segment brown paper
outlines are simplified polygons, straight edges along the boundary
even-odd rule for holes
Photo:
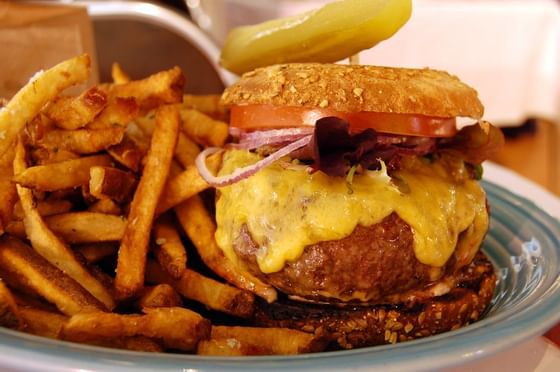
[[[46,69],[68,58],[87,52],[92,57],[92,73],[88,85],[98,82],[98,71],[92,25],[86,8],[77,6],[40,3],[20,3],[11,1],[7,2],[0,0],[0,97],[11,98],[37,71]]]

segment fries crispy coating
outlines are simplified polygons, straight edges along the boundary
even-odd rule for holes
[[[13,181],[22,186],[36,190],[43,191],[52,191],[68,189],[88,184],[90,176],[90,168],[93,166],[111,166],[111,158],[106,155],[92,155],[94,156],[83,157],[76,159],[45,165],[31,167],[14,172]]]
[[[107,104],[107,97],[105,93],[97,87],[93,87],[83,92],[81,95],[75,97],[65,96],[59,96],[49,105],[45,111],[45,115],[52,120],[57,127],[67,130],[72,130],[84,127],[88,123],[94,119],[96,115],[104,109]]]
[[[20,314],[26,325],[24,331],[28,333],[44,337],[56,339],[58,338],[62,328],[69,318],[62,314],[37,308],[26,306],[20,306]]]
[[[283,328],[269,328],[229,326],[212,326],[211,339],[215,340],[220,339],[232,339],[244,344],[263,348],[272,354],[283,355],[299,354],[309,352],[323,350],[326,345],[324,341],[317,337],[311,334],[296,330]]]
[[[187,254],[185,248],[181,242],[181,238],[172,220],[167,216],[162,216],[155,222],[154,229],[154,234],[155,244],[154,249],[155,255],[158,261],[171,277],[177,279],[181,277],[186,268],[187,258]]]
[[[185,94],[183,97],[182,107],[196,110],[205,114],[215,119],[223,121],[227,121],[227,110],[221,103],[221,95],[214,94],[206,95],[197,95]]]
[[[121,208],[117,203],[110,199],[100,199],[94,203],[89,206],[87,210],[90,212],[97,213],[120,216],[123,212]]]
[[[134,97],[138,103],[142,111],[147,112],[152,109],[165,104],[178,103],[182,101],[183,89],[185,82],[184,75],[179,67],[175,67],[168,70],[156,73],[142,80],[131,81],[123,84],[112,85],[108,88],[110,97]]]
[[[146,153],[146,150],[139,146],[137,142],[132,139],[126,133],[123,139],[119,144],[109,147],[107,151],[112,158],[119,163],[123,165],[129,169],[135,172],[139,171],[141,167],[142,160]]]
[[[63,314],[71,315],[81,312],[104,311],[106,307],[75,281],[63,272],[52,265],[28,246],[20,241],[10,237],[5,236],[0,238],[0,270],[10,275],[10,278],[25,287],[30,288],[57,307]]]
[[[210,333],[210,322],[196,313],[184,308],[172,307],[170,308],[145,308],[145,315],[125,315],[110,313],[84,313],[73,316],[63,328],[62,337],[67,340],[86,342],[93,340],[103,340],[119,337],[145,336],[159,340],[167,347],[185,351],[194,351],[199,340],[208,338]]]
[[[204,146],[213,146],[220,147],[224,145],[229,134],[229,128],[227,123],[213,119],[207,115],[195,110],[182,108],[180,111],[182,123],[182,131],[198,143]]]
[[[90,70],[90,57],[85,54],[80,56],[67,60],[33,77],[30,82],[18,91],[5,107],[0,110],[0,155],[4,154],[12,144],[27,122],[31,121],[45,105],[65,89],[69,87],[83,82],[88,79]]]
[[[13,173],[13,160],[15,153],[14,147],[10,147],[7,152],[0,156],[0,235],[2,235],[10,221],[12,217],[12,213],[17,200],[17,194],[15,184],[11,180]]]
[[[120,143],[124,135],[125,127],[115,126],[105,128],[96,130],[92,129],[66,130],[52,130],[47,132],[43,138],[39,141],[39,145],[51,149],[59,149],[78,154],[92,154],[106,149],[113,145]]]
[[[252,293],[242,290],[206,277],[190,269],[186,269],[179,279],[174,279],[164,271],[154,262],[148,262],[146,274],[146,280],[149,282],[169,284],[185,297],[199,302],[207,306],[212,309],[228,314],[243,318],[247,318],[251,317],[254,311],[254,303],[255,299]]]
[[[181,299],[179,295],[170,285],[166,284],[159,284],[152,287],[147,287],[143,290],[142,294],[137,302],[136,307],[140,309],[146,308],[171,307],[179,307],[182,303]]]
[[[206,181],[201,177],[196,166],[190,165],[187,169],[173,177],[166,183],[165,191],[160,199],[156,213],[160,214],[178,205],[193,196],[205,190],[210,187]],[[216,154],[211,156],[207,160],[207,166],[212,172],[216,172],[221,162],[221,154]]]
[[[78,246],[73,248],[77,251],[85,258],[88,263],[96,263],[108,257],[116,255],[118,248],[117,244],[113,242],[102,242],[100,243],[89,243]]]
[[[42,217],[45,217],[57,214],[69,212],[73,206],[72,202],[68,200],[62,199],[60,200],[55,199],[51,200],[44,200],[38,201],[36,206],[37,210]],[[20,203],[16,203],[14,207],[13,218],[16,220],[23,220],[24,216],[23,210]]]
[[[128,82],[131,80],[129,75],[124,71],[119,63],[115,62],[112,64],[111,73],[114,84],[123,84]]]
[[[25,324],[15,300],[12,294],[1,278],[0,279],[0,326],[5,327],[16,329],[23,329]]]
[[[205,208],[202,201],[197,194],[175,208],[175,212],[181,225],[193,243],[205,264],[217,274],[229,282],[240,288],[247,290],[263,298],[269,302],[274,302],[277,297],[277,291],[271,286],[266,284],[248,272],[243,270],[229,261],[217,244],[214,237],[215,235],[216,227],[214,222]]]
[[[104,199],[106,198],[114,200],[118,202],[123,202],[130,199],[136,185],[137,181],[135,176],[129,172],[124,171],[111,167],[94,166],[90,168],[89,192],[98,199]]]
[[[88,128],[93,129],[107,129],[115,127],[126,127],[130,121],[137,117],[139,113],[139,107],[134,97],[115,97],[110,103],[100,114],[95,120],[88,124]]]
[[[112,309],[115,305],[114,301],[110,293],[78,260],[73,251],[50,230],[38,212],[35,206],[35,201],[30,189],[17,185],[17,190],[21,203],[24,214],[24,224],[26,233],[34,249],[48,261],[77,281],[96,298],[104,304],[108,309]],[[18,141],[16,148],[16,154],[14,160],[14,173],[24,172],[27,167],[25,149],[21,141]]]
[[[47,226],[62,237],[65,241],[71,244],[82,243],[88,243],[110,241],[118,241],[123,237],[126,224],[126,220],[119,216],[115,216],[101,213],[87,212],[71,212],[47,217],[45,221]]]
[[[66,150],[56,149],[50,148],[52,149],[36,147],[30,152],[31,156],[35,163],[35,165],[46,165],[79,158],[79,155],[72,152]]]
[[[263,346],[256,343],[246,344],[234,338],[221,338],[219,339],[213,339],[200,341],[197,348],[197,355],[218,356],[239,356],[262,355],[267,355],[274,354]]]
[[[115,284],[117,296],[122,299],[129,298],[140,290],[143,286],[145,266],[151,227],[157,203],[163,190],[168,174],[177,140],[179,128],[179,117],[175,108],[171,106],[164,106],[156,112],[156,128],[153,135],[145,166],[131,205],[128,221],[119,251]]]

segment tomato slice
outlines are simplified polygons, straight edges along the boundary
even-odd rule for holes
[[[310,109],[298,107],[263,105],[245,105],[241,106],[232,106],[230,114],[230,123],[232,127],[248,131],[306,126],[313,126],[317,120],[323,117],[334,116],[341,118],[349,122],[351,132],[355,133],[371,127],[378,132],[405,135],[433,137],[450,137],[455,135],[457,131],[455,118],[445,118],[420,115],[367,112],[346,113],[328,109]]]

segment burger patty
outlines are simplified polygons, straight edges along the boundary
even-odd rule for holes
[[[411,303],[370,306],[344,306],[309,304],[287,300],[283,300],[270,304],[258,300],[254,321],[256,325],[270,327],[286,327],[313,333],[329,343],[331,349],[354,348],[401,342],[424,337],[456,329],[478,320],[487,309],[492,299],[496,284],[496,275],[492,264],[482,252],[478,252],[473,261],[453,275],[456,283],[450,291],[444,295],[427,298]]]
[[[413,234],[410,226],[394,212],[378,223],[367,227],[358,225],[349,236],[337,241],[325,241],[305,247],[303,253],[297,260],[287,263],[281,271],[268,274],[260,272],[256,259],[259,247],[253,240],[245,227],[234,245],[235,252],[253,274],[274,286],[284,293],[309,299],[333,302],[345,301],[378,302],[389,296],[422,287],[441,276],[445,268],[435,268],[421,263],[416,259],[413,249]]]

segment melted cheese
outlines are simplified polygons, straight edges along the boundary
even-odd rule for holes
[[[353,177],[351,194],[345,180],[337,177],[330,177],[321,172],[309,174],[303,169],[289,170],[275,164],[236,184],[221,188],[216,206],[217,242],[228,258],[237,261],[233,246],[244,224],[259,247],[257,262],[263,273],[277,272],[282,269],[286,261],[296,260],[302,253],[305,246],[328,240],[336,240],[348,236],[358,224],[365,226],[376,224],[394,211],[411,226],[414,238],[414,252],[419,262],[436,267],[442,267],[453,253],[460,233],[466,230],[486,231],[488,224],[484,193],[477,181],[453,182],[441,164],[417,161],[411,169],[400,171],[395,174],[406,187],[397,188],[384,171],[369,171]],[[246,151],[237,150],[228,152],[225,156],[220,174],[231,174],[235,168],[255,163],[260,157]],[[481,239],[470,243],[477,249]]]

